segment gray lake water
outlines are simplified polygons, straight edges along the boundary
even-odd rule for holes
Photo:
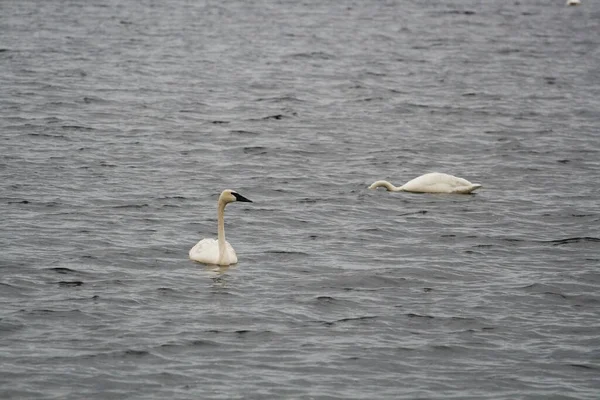
[[[600,2],[585,0],[580,7],[565,7],[563,0],[547,1],[284,1],[150,1],[3,0],[0,4],[0,398],[13,399],[600,399]],[[207,267],[188,260],[188,250],[203,237],[216,237],[216,199],[225,188],[235,189],[255,202],[231,204],[226,210],[226,232],[241,261],[230,268]],[[383,178],[397,185],[429,171],[450,173],[484,185],[472,195],[428,195],[367,190],[368,184]]]

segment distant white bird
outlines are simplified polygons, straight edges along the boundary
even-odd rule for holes
[[[420,193],[446,193],[467,194],[483,186],[479,184],[474,184],[464,179],[447,174],[434,172],[422,175],[414,179],[399,187],[396,187],[387,181],[383,180],[377,181],[370,185],[368,189],[375,189],[379,187],[384,187],[389,191],[397,192],[402,191]]]
[[[229,203],[237,201],[244,202],[253,202],[236,192],[231,190],[224,190],[219,197],[217,205],[218,215],[218,239],[201,239],[189,252],[189,259],[202,263],[227,266],[238,262],[237,256],[232,246],[225,240],[224,219],[224,214],[225,206]]]
[[[576,6],[581,4],[580,0],[567,0],[566,3],[567,6]]]

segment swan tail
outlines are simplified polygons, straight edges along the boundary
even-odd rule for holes
[[[467,194],[472,192],[479,188],[483,187],[482,186],[481,184],[470,184],[472,185],[457,188],[455,191],[455,193]]]

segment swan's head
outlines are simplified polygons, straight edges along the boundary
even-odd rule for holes
[[[252,202],[252,201],[243,196],[236,192],[228,189],[229,190],[224,190],[221,194],[219,198],[219,202],[221,202],[225,204],[237,201],[244,202]]]
[[[392,191],[394,188],[394,186],[390,183],[386,181],[382,180],[375,182],[369,186],[369,189],[376,189],[380,187],[384,187],[385,188],[389,191]]]

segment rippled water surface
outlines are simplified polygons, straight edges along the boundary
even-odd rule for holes
[[[4,399],[252,399],[275,398],[354,399],[596,399],[600,397],[600,204],[600,2],[584,1],[580,7],[565,7],[563,1],[282,1],[28,1],[4,0],[0,5],[0,396]],[[233,188],[255,202],[232,204],[226,210],[226,232],[241,261],[230,268],[207,267],[188,260],[187,251],[202,237],[216,237],[216,201],[221,189]],[[484,185],[474,195],[428,195],[367,190],[371,182],[385,178],[397,185],[429,171],[448,172]]]

